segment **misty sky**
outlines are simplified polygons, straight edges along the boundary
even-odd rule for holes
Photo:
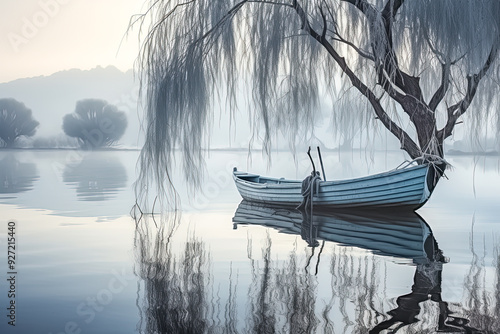
[[[0,11],[2,18],[0,25],[0,83],[20,78],[51,74],[59,71],[73,68],[90,69],[99,65],[104,67],[113,65],[124,71],[132,67],[138,51],[137,29],[122,41],[131,16],[141,12],[146,0],[0,0]]]

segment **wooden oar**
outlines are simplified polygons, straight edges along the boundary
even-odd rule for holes
[[[311,149],[310,145],[309,148],[307,152],[307,154],[309,157],[313,167],[313,171],[315,175],[316,173],[315,165],[310,153]]]
[[[325,180],[326,182],[326,177],[323,164],[319,146],[317,146],[317,149],[320,161],[322,172],[324,182]]]

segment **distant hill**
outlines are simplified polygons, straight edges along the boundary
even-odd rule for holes
[[[120,143],[125,146],[139,146],[138,137],[139,127],[137,107],[138,89],[139,85],[134,80],[134,75],[132,69],[124,73],[111,65],[105,68],[99,67],[89,70],[74,69],[55,73],[49,76],[43,76],[19,79],[5,83],[0,83],[0,98],[14,98],[23,103],[33,111],[33,117],[41,123],[34,138],[64,137],[62,129],[62,119],[64,115],[73,112],[75,108],[76,101],[88,98],[106,99],[109,103],[117,105],[119,109],[127,113],[128,123],[128,128]]]

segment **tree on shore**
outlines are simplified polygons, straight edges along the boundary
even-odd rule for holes
[[[152,1],[146,14],[136,17],[132,24],[143,24],[149,17],[153,22],[145,38],[140,57],[142,82],[146,97],[146,142],[141,155],[143,170],[161,182],[169,178],[168,172],[175,146],[182,148],[187,179],[196,183],[203,157],[201,144],[210,123],[213,98],[223,96],[232,114],[241,104],[237,98],[242,80],[249,79],[254,135],[262,129],[264,149],[269,153],[274,135],[280,131],[288,135],[292,142],[299,131],[311,131],[321,100],[352,97],[351,102],[343,102],[344,108],[332,111],[332,118],[340,120],[339,127],[347,124],[359,105],[356,101],[365,101],[364,116],[355,131],[374,128],[378,122],[395,136],[409,157],[422,163],[443,161],[445,139],[451,136],[461,116],[467,112],[474,120],[474,131],[479,131],[494,120],[498,121],[498,51],[500,43],[500,2],[491,0],[480,1],[464,0],[419,1],[397,0],[219,0],[169,1]]]
[[[39,124],[32,116],[32,111],[22,103],[12,98],[2,98],[0,101],[0,147],[13,147],[17,139],[22,136],[30,137],[34,135]]]
[[[85,99],[77,102],[74,113],[65,115],[63,119],[63,129],[66,135],[77,138],[83,148],[90,149],[110,146],[122,137],[127,126],[127,119],[125,113],[119,110],[116,106],[108,104],[107,101],[98,99]]]

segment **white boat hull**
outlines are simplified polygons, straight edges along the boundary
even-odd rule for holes
[[[395,207],[415,210],[424,205],[430,196],[437,180],[434,166],[425,164],[405,168],[397,169],[391,171],[364,177],[346,180],[328,181],[319,181],[319,191],[313,198],[315,208],[331,209],[336,208],[374,208]],[[234,168],[233,177],[237,188],[242,197],[247,201],[288,206],[298,206],[304,200],[301,191],[303,181],[272,178],[238,171]]]

